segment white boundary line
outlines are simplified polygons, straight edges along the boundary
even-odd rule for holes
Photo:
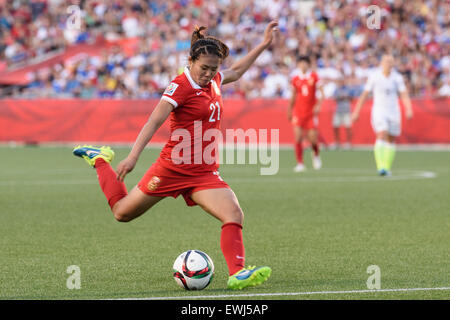
[[[392,176],[380,178],[381,177],[375,175],[365,176],[338,176],[320,177],[306,176],[306,177],[299,175],[298,178],[301,182],[358,182],[381,181],[415,180],[420,179],[432,179],[437,177],[437,174],[431,171],[405,170],[397,170],[401,173]],[[58,186],[63,185],[77,185],[98,184],[97,180],[9,180],[5,181],[0,181],[0,187],[24,186],[49,185],[54,185]],[[268,178],[268,182],[284,182],[289,180],[291,178],[285,177],[282,178],[274,176],[257,176],[259,177],[239,178],[229,178],[230,183],[254,183],[264,181],[260,179]],[[336,170],[342,170],[345,172],[352,172],[352,170],[346,169],[328,169],[329,172]],[[63,173],[68,174],[63,171],[59,172],[54,172],[58,175]],[[364,172],[368,172],[367,170],[363,170]]]
[[[399,173],[395,173],[391,176],[381,177],[375,174],[363,176],[320,176],[316,177],[312,176],[302,176],[301,172],[295,178],[300,182],[366,182],[379,181],[383,182],[388,181],[409,180],[426,179],[432,179],[437,177],[436,173],[429,171],[416,171],[410,170],[410,172]],[[250,183],[261,182],[264,177],[268,179],[264,182],[283,182],[287,181],[292,178],[285,177],[281,178],[275,176],[266,176],[243,178],[230,178],[226,180],[232,183]]]
[[[450,287],[438,287],[436,288],[409,288],[387,289],[376,289],[337,291],[323,291],[301,292],[294,292],[264,293],[242,294],[218,295],[211,295],[183,296],[161,297],[132,298],[125,298],[111,299],[114,300],[164,300],[187,299],[185,300],[194,299],[207,299],[230,298],[240,298],[263,297],[286,296],[316,295],[337,294],[369,293],[390,292],[402,292],[423,291],[450,290]]]
[[[94,184],[98,184],[98,180],[67,180],[69,181],[63,180],[13,180],[11,181],[0,181],[0,187],[25,186],[45,186],[54,185],[58,186],[65,185],[81,185]]]

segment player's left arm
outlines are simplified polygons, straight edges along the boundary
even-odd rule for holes
[[[323,85],[319,83],[318,90],[320,93],[320,95],[317,100],[313,110],[314,114],[318,115],[320,112],[325,95],[323,87]]]
[[[400,76],[399,83],[400,91],[399,89],[400,98],[404,107],[405,107],[405,115],[407,119],[411,119],[413,116],[413,112],[411,100],[406,86],[403,80],[403,76]]]
[[[274,34],[277,30],[278,22],[276,21],[271,21],[268,25],[265,30],[264,37],[263,41],[256,47],[251,50],[248,54],[239,60],[234,63],[230,68],[223,71],[222,72],[223,75],[222,84],[230,83],[238,80],[250,67],[262,52],[269,47],[273,40]]]
[[[409,94],[407,90],[400,92],[400,98],[405,108],[405,114],[407,119],[411,119],[413,116],[413,112],[411,100]]]

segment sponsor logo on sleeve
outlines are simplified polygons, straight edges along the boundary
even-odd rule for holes
[[[178,86],[179,85],[173,82],[166,88],[166,89],[163,94],[166,95],[172,96],[176,90]]]

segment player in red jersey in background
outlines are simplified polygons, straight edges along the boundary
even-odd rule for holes
[[[72,153],[83,158],[96,169],[100,186],[107,199],[115,218],[122,222],[130,221],[138,217],[167,196],[175,197],[182,195],[189,206],[197,205],[222,222],[222,228],[220,241],[222,252],[227,263],[230,275],[227,286],[231,289],[240,289],[250,286],[258,285],[267,280],[271,273],[271,269],[265,266],[244,268],[245,256],[242,233],[243,213],[236,196],[227,183],[223,181],[218,172],[214,151],[208,158],[203,157],[211,139],[204,138],[204,133],[209,129],[219,129],[223,111],[223,105],[220,87],[224,84],[236,81],[243,75],[262,52],[271,45],[278,23],[272,20],[265,29],[263,41],[245,56],[234,63],[229,69],[219,72],[219,68],[229,53],[228,47],[219,40],[203,34],[205,27],[197,28],[192,35],[188,64],[183,73],[174,79],[166,89],[160,101],[139,134],[128,156],[120,162],[115,173],[110,164],[115,154],[109,147],[94,148],[90,146],[76,147]],[[128,193],[123,182],[126,175],[134,168],[141,153],[156,131],[170,115],[171,136],[156,162],[150,167],[136,187]]]
[[[324,93],[319,81],[319,77],[315,72],[311,70],[311,63],[309,57],[305,56],[300,56],[297,60],[298,72],[293,78],[291,82],[292,86],[292,94],[288,108],[288,119],[292,124],[294,129],[295,149],[297,164],[294,168],[294,172],[301,172],[306,170],[303,160],[303,141],[305,137],[309,140],[313,151],[312,160],[313,168],[317,170],[321,168],[322,162],[319,153],[318,133],[317,129],[318,123],[318,117],[323,99]],[[318,89],[321,94],[319,98],[315,95]]]

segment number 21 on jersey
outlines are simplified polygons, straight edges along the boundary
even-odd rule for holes
[[[210,115],[209,122],[215,122],[217,119],[219,122],[220,118],[220,105],[218,101],[216,101],[214,105],[214,103],[211,103],[209,108],[210,108],[211,113]]]

